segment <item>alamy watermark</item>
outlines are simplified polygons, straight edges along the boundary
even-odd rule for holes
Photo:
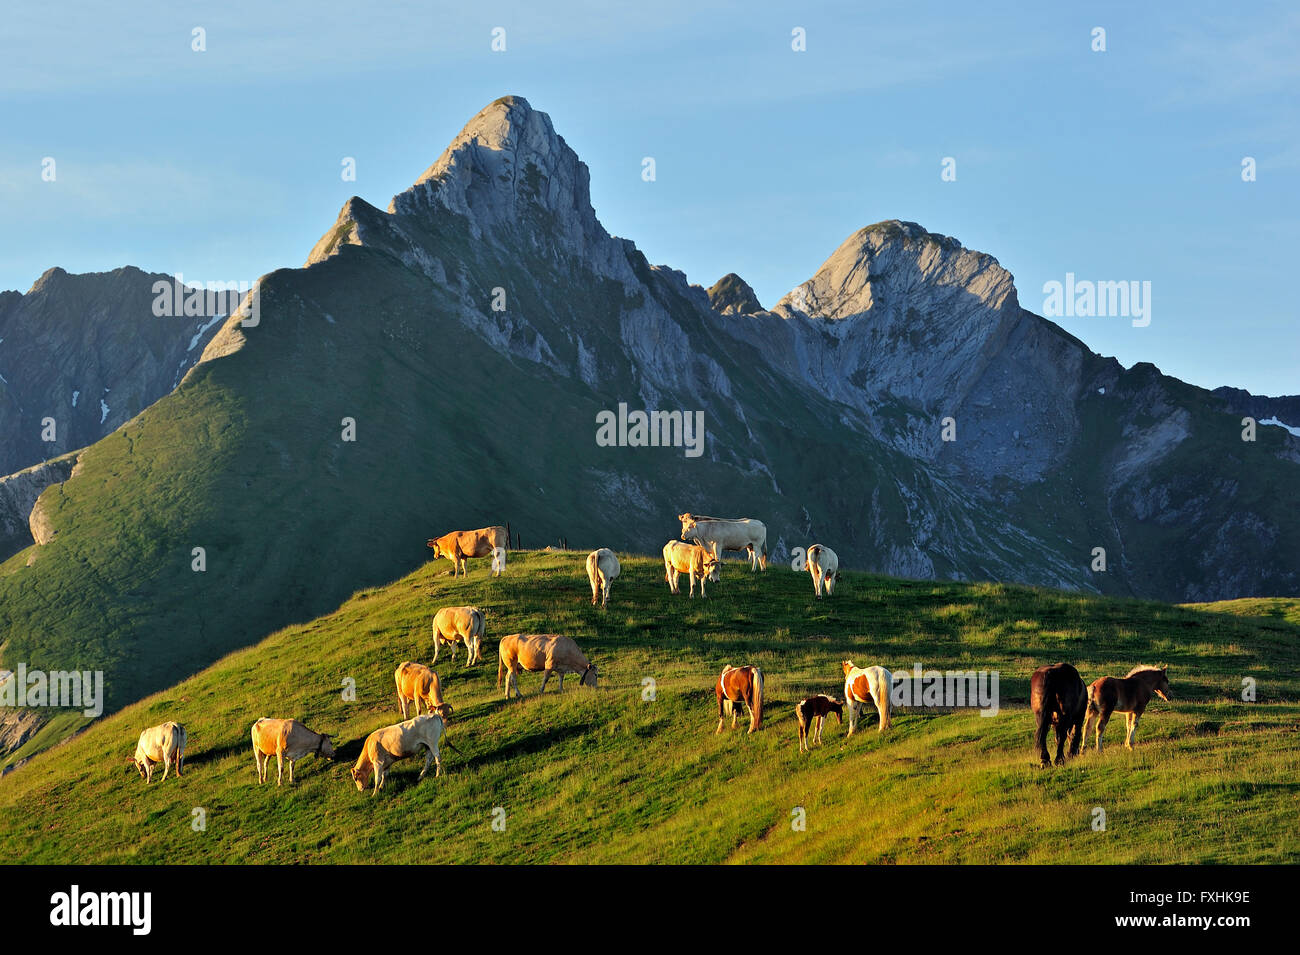
[[[1076,280],[1074,272],[1067,272],[1064,283],[1053,280],[1043,284],[1043,316],[1049,318],[1072,317],[1129,317],[1133,327],[1147,327],[1151,321],[1151,281],[1104,281]]]
[[[626,402],[620,402],[617,411],[603,410],[596,414],[596,444],[602,447],[683,447],[685,456],[691,459],[703,455],[705,437],[704,412],[679,410],[668,411],[650,410],[636,410],[629,412]]]
[[[242,327],[256,327],[260,322],[260,283],[256,281],[209,281],[203,284],[187,285],[181,273],[177,273],[171,280],[157,280],[152,287],[154,295],[152,310],[155,317],[218,318],[239,313]]]
[[[910,674],[894,670],[890,694],[891,702],[893,706],[951,708],[979,707],[981,716],[995,716],[999,711],[1000,671],[947,671],[925,670],[918,661]]]
[[[99,717],[103,712],[103,671],[55,671],[29,670],[25,663],[18,663],[16,671],[0,670],[0,707],[16,708],[37,707],[81,708],[86,717]]]

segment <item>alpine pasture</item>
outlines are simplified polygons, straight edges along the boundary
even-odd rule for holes
[[[472,561],[468,578],[452,579],[446,560],[433,562],[386,586],[363,590],[327,616],[286,629],[104,719],[36,757],[0,782],[0,834],[10,863],[808,862],[1247,863],[1300,861],[1300,600],[1243,601],[1184,607],[999,584],[912,581],[845,571],[832,597],[815,600],[808,574],[774,561],[765,573],[750,573],[747,561],[727,561],[707,600],[669,593],[660,557],[618,554],[623,568],[606,610],[592,606],[583,550],[512,552],[506,574],[494,579],[486,561]],[[397,762],[378,796],[356,791],[348,772],[369,732],[400,720],[392,673],[401,660],[432,661],[432,617],[439,607],[467,605],[487,612],[482,664],[437,667],[453,714],[442,753],[445,775],[416,782],[421,759]],[[1100,756],[1091,747],[1061,768],[1039,769],[1028,702],[1030,675],[1038,665],[1073,662],[1085,681],[1126,674],[1136,663],[1168,664],[1174,700],[1151,702],[1132,753],[1122,747],[1122,723],[1113,725]],[[842,659],[864,666],[1000,671],[1001,712],[896,707],[893,727],[880,735],[870,707],[852,739],[833,721],[810,754],[799,753],[794,704],[813,693],[843,697]],[[599,685],[536,694],[541,674],[522,674],[523,701],[507,701],[497,685],[497,639],[514,632],[568,634],[600,669]],[[334,739],[337,759],[303,758],[291,786],[259,785],[248,732],[259,717],[295,718]],[[716,734],[715,683],[724,664],[751,664],[765,673],[763,727]],[[145,785],[130,760],[140,729],[168,720],[181,722],[188,735],[184,776]],[[1256,702],[1241,700],[1246,677],[1255,680]],[[346,681],[355,681],[355,701],[344,699]]]

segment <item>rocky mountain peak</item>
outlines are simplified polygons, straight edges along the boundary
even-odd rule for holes
[[[882,301],[896,303],[912,299],[922,306],[925,299],[938,300],[959,297],[987,309],[1016,311],[1019,307],[1013,277],[992,256],[965,248],[956,238],[930,232],[914,222],[887,220],[859,230],[843,242],[812,278],[788,293],[777,306],[813,317],[840,319],[868,312]]]
[[[587,166],[555,131],[548,114],[533,109],[523,97],[508,96],[498,99],[475,115],[410,189],[394,198],[387,211],[396,215],[425,215],[440,208],[467,217],[479,230],[490,231],[541,214],[555,236],[578,252],[586,240],[607,236],[598,224],[590,199],[590,174]]]
[[[735,273],[729,273],[720,279],[708,291],[709,301],[713,308],[721,314],[756,314],[764,310],[751,286]]]

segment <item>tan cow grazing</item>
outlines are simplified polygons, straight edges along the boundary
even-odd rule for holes
[[[433,662],[437,663],[440,647],[445,644],[450,645],[453,665],[458,642],[464,642],[466,649],[466,667],[481,661],[481,642],[485,632],[485,614],[481,609],[469,606],[441,608],[435,616],[432,624],[434,649]]]
[[[290,784],[294,785],[294,762],[308,755],[315,755],[334,760],[335,752],[329,735],[316,733],[295,719],[261,718],[252,725],[251,735],[258,775],[259,785],[265,782],[269,767],[269,760],[274,755],[277,760],[277,786],[282,784],[284,761],[288,760]]]
[[[502,638],[499,645],[498,687],[500,688],[503,674],[508,674],[506,678],[505,695],[509,699],[512,687],[518,697],[523,698],[517,682],[520,669],[532,672],[545,672],[538,694],[542,693],[552,674],[559,673],[559,690],[563,690],[563,680],[566,673],[580,673],[580,685],[597,686],[597,667],[590,663],[571,638],[552,634],[530,635],[514,634]]]
[[[608,607],[610,583],[619,576],[621,568],[617,556],[609,548],[600,548],[590,553],[586,562],[587,573],[592,591],[592,605],[600,603],[603,609]]]
[[[508,546],[508,537],[505,527],[493,526],[470,531],[454,531],[437,538],[427,540],[427,546],[432,549],[434,560],[444,557],[452,561],[454,565],[453,577],[459,574],[468,575],[467,558],[493,557],[492,576],[500,576],[505,567],[505,550]]]
[[[446,728],[442,719],[438,714],[426,714],[372,732],[367,738],[351,774],[358,791],[363,791],[373,776],[374,784],[372,796],[383,788],[389,767],[398,760],[417,755],[421,748],[425,748],[425,763],[416,782],[423,780],[432,761],[436,766],[435,777],[443,773],[438,747]]]
[[[699,544],[689,544],[678,541],[668,541],[662,551],[665,564],[665,579],[673,594],[679,594],[679,574],[688,573],[690,580],[690,597],[694,596],[695,583],[698,578],[702,598],[706,598],[705,581],[717,583],[719,579],[719,559]]]
[[[425,705],[426,713],[436,713],[447,723],[453,712],[452,707],[443,701],[439,679],[436,673],[424,665],[404,660],[394,672],[396,690],[403,718],[408,719],[408,700],[414,703],[415,716],[420,716],[421,702]]]
[[[140,776],[145,779],[147,784],[152,781],[153,766],[161,762],[164,766],[164,773],[161,779],[166,780],[169,771],[174,766],[177,777],[181,776],[186,742],[186,732],[182,725],[172,721],[143,730],[140,735],[133,759]]]
[[[816,597],[831,596],[839,573],[838,559],[834,551],[820,544],[815,544],[807,550],[806,565],[812,577]]]

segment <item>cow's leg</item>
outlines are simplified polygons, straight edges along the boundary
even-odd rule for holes
[[[833,595],[834,584],[837,578],[837,573],[827,575],[825,582],[825,588],[827,596]]]
[[[407,700],[399,691],[398,695],[399,703],[401,710],[403,722],[408,719],[408,713]]]
[[[277,749],[277,786],[281,786],[283,775],[283,750]]]
[[[432,758],[433,752],[431,748],[425,745],[425,759],[423,767],[417,779],[417,782],[422,781],[425,777]]]
[[[548,668],[544,672],[543,680],[539,691],[539,695],[544,691],[552,673],[552,669]]]
[[[434,651],[432,663],[436,664],[438,660],[440,651],[441,637],[439,633],[435,629],[434,636],[433,647]]]
[[[295,784],[294,775],[294,769],[295,759],[288,759],[289,771],[289,777],[291,786]]]
[[[559,680],[558,687],[558,691],[561,692],[563,691],[563,687],[565,672],[562,670],[557,670],[558,680]]]

